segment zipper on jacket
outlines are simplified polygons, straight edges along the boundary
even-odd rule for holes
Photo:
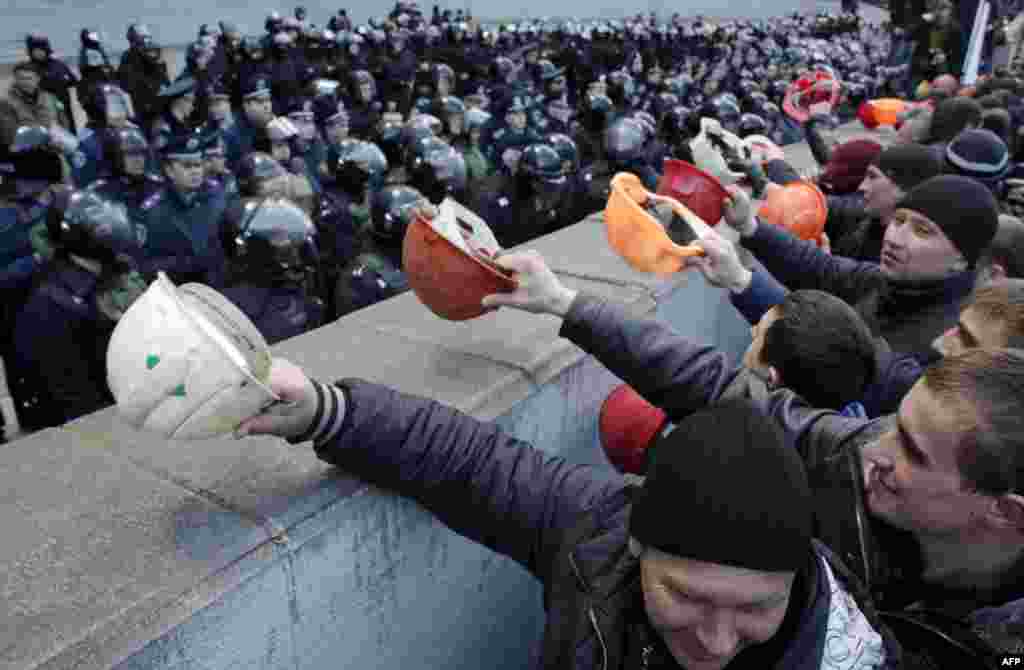
[[[643,648],[642,653],[642,660],[641,670],[647,670],[649,666],[649,658],[653,650],[653,645],[648,645]]]
[[[594,628],[602,650],[602,670],[607,670],[607,651],[593,608],[589,608],[588,611],[589,618]]]

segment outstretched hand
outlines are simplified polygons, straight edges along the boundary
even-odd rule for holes
[[[504,306],[515,308],[530,312],[566,316],[577,292],[564,286],[553,273],[539,253],[531,250],[523,252],[516,252],[500,256],[495,260],[496,264],[516,274],[518,285],[514,292],[493,294],[483,298],[482,303],[485,308],[494,308]]]
[[[236,437],[265,434],[273,435],[287,439],[301,435],[309,430],[317,410],[317,392],[308,376],[297,366],[285,359],[273,358],[268,381],[269,387],[281,400],[255,416],[243,421],[235,433]]]
[[[743,236],[753,235],[757,225],[751,200],[749,196],[739,187],[732,185],[725,188],[730,196],[725,202],[723,212],[725,222]]]
[[[742,265],[734,245],[712,229],[692,244],[703,249],[705,253],[703,256],[690,257],[685,259],[686,268],[697,268],[711,285],[737,292],[741,292],[749,286],[752,276],[751,272]]]

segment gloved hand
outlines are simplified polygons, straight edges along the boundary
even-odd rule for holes
[[[725,222],[742,236],[747,237],[753,235],[757,227],[757,222],[750,199],[742,189],[733,185],[725,187],[730,196],[725,202],[723,213]]]
[[[483,298],[482,303],[485,308],[494,308],[504,306],[512,307],[533,313],[552,314],[564,318],[578,292],[564,286],[553,273],[539,253],[531,250],[499,256],[495,261],[499,266],[517,273],[518,286],[514,292],[493,294]]]
[[[709,284],[722,288],[726,288],[735,293],[741,293],[749,286],[752,278],[752,272],[744,267],[733,244],[716,232],[712,230],[693,243],[705,250],[705,255],[685,258],[685,266],[698,268]]]
[[[309,431],[318,409],[318,392],[312,381],[299,367],[284,359],[273,358],[268,381],[268,386],[281,400],[255,416],[243,421],[235,432],[236,439],[251,435],[269,434],[287,439],[297,437]],[[338,410],[344,411],[343,407]]]

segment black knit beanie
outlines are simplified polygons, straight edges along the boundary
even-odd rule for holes
[[[977,125],[981,123],[983,108],[973,99],[965,97],[954,97],[940,103],[935,109],[932,115],[929,143],[948,142],[970,125]]]
[[[940,156],[935,150],[920,144],[907,143],[890,145],[881,152],[873,163],[880,171],[902,190],[908,191],[926,180],[939,175],[943,173],[943,162]]]
[[[995,197],[987,187],[977,180],[957,175],[942,175],[928,180],[913,189],[896,205],[896,209],[909,209],[924,215],[938,226],[963,255],[972,268],[981,254],[989,245],[997,232],[999,212]]]
[[[946,146],[945,155],[949,173],[956,174],[978,180],[993,188],[1003,179],[1011,167],[1009,152],[1005,142],[992,131],[984,129],[970,129],[960,133]]]
[[[746,401],[733,401],[693,414],[651,447],[648,475],[633,504],[630,515],[630,535],[642,544],[678,557],[766,572],[794,572],[804,567],[811,544],[813,503],[804,466],[796,450],[786,445],[780,428]]]

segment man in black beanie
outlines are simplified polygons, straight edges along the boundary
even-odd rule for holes
[[[835,199],[830,198],[826,231],[829,235],[833,254],[863,261],[878,262],[887,223],[900,199],[912,188],[930,178],[942,174],[943,162],[934,151],[922,145],[910,143],[892,145],[884,149],[869,166],[858,189],[863,196],[861,206],[845,201],[834,207]]]
[[[483,423],[429,399],[410,396],[366,381],[350,379],[327,385],[311,380],[298,367],[277,358],[268,384],[288,402],[287,408],[261,414],[243,423],[238,434],[274,434],[295,444],[312,439],[318,457],[373,484],[413,498],[455,531],[519,562],[544,583],[547,618],[541,667],[614,670],[820,669],[844,658],[842,667],[854,670],[893,667],[901,652],[866,603],[850,594],[861,593],[855,579],[829,550],[812,541],[812,499],[803,465],[773,422],[743,401],[696,413],[656,445],[649,479],[640,486],[607,468],[574,465],[506,435],[494,424]]]
[[[744,191],[730,186],[731,200],[726,204],[724,220],[741,234],[741,242],[780,281],[791,290],[816,289],[831,293],[856,306],[876,335],[884,339],[892,351],[929,356],[931,342],[956,323],[962,306],[975,284],[977,259],[994,238],[998,223],[998,207],[992,192],[978,181],[960,176],[944,175],[926,180],[915,187],[897,204],[885,230],[879,265],[826,254],[813,243],[799,240],[781,228],[759,222]]]

